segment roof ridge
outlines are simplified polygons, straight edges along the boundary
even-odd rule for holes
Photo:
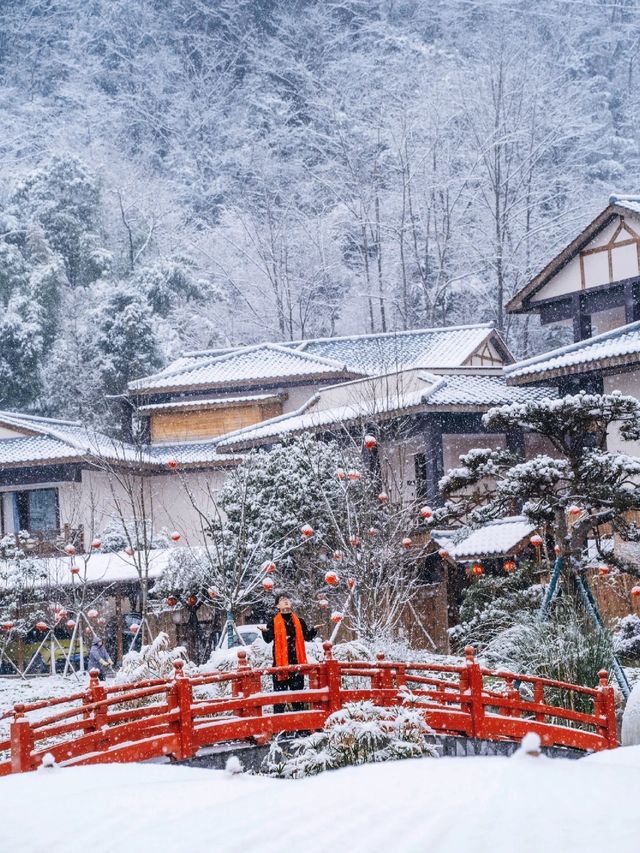
[[[0,410],[0,418],[5,417],[34,422],[56,423],[71,426],[82,426],[81,421],[73,421],[54,418],[49,418],[45,416],[32,415],[14,412],[7,410]]]
[[[454,326],[426,327],[407,330],[398,330],[366,334],[358,334],[305,339],[304,340],[287,342],[291,346],[299,345],[295,349],[300,352],[308,345],[314,343],[321,343],[362,339],[366,339],[370,340],[375,339],[397,337],[427,333],[439,333],[483,328],[493,330],[494,326],[491,322],[468,324]]]
[[[506,375],[514,371],[550,358],[563,355],[580,350],[594,344],[614,338],[631,331],[640,330],[640,321],[633,322],[607,331],[595,336],[554,349],[543,352],[503,368],[504,374]]]

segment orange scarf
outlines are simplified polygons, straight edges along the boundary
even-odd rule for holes
[[[286,625],[282,614],[278,613],[274,618],[274,640],[275,662],[276,667],[285,666],[289,665]],[[298,664],[303,664],[307,663],[305,644],[301,624],[299,618],[292,612],[292,618],[295,630],[295,640],[297,660]],[[276,680],[286,680],[290,677],[290,673],[279,673]]]

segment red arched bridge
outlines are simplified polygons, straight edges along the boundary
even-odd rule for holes
[[[246,663],[246,652],[240,649],[238,670],[185,677],[181,660],[175,663],[175,677],[104,687],[93,670],[86,691],[27,705],[18,705],[4,717],[11,716],[10,738],[0,743],[0,775],[37,769],[47,752],[61,765],[140,761],[161,756],[181,760],[193,757],[200,748],[229,741],[248,740],[262,744],[276,733],[321,729],[327,717],[348,702],[368,700],[380,706],[400,705],[408,696],[422,711],[426,721],[436,733],[492,740],[518,740],[531,730],[539,733],[545,746],[562,746],[582,750],[599,750],[617,747],[615,701],[606,670],[601,672],[599,687],[589,688],[538,677],[486,669],[476,661],[472,647],[466,648],[466,660],[459,665],[389,662],[380,654],[375,662],[343,662],[333,659],[331,643],[324,643],[325,661],[283,668],[251,669]],[[263,691],[263,678],[286,670],[304,673],[308,677],[309,689],[286,693]],[[274,714],[267,711],[280,702],[304,703],[305,709]]]

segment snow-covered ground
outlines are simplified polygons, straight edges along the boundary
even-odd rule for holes
[[[25,679],[17,678],[0,678],[0,716],[13,708],[16,703],[30,704],[45,699],[77,694],[88,687],[89,677],[87,673],[65,677],[61,675],[29,678]],[[0,740],[8,736],[11,719],[0,720]],[[42,711],[29,714],[31,720],[39,716],[47,716],[54,712],[50,708]]]
[[[289,781],[162,764],[104,765],[63,769],[54,767],[0,779],[0,821],[2,849],[14,853],[109,853],[116,851],[260,853],[299,849],[309,853],[373,853],[387,851],[434,853],[568,853],[637,852],[640,838],[639,784],[640,747],[632,747],[576,761],[527,757],[509,758],[418,759],[339,770],[301,780]]]

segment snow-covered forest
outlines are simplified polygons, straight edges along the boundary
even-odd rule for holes
[[[493,320],[518,355],[532,352],[560,339],[531,321],[505,317],[503,303],[617,191],[638,190],[640,4],[634,0],[536,0],[186,0],[3,0],[0,21],[0,406],[106,421],[99,402],[184,349],[325,335]]]

